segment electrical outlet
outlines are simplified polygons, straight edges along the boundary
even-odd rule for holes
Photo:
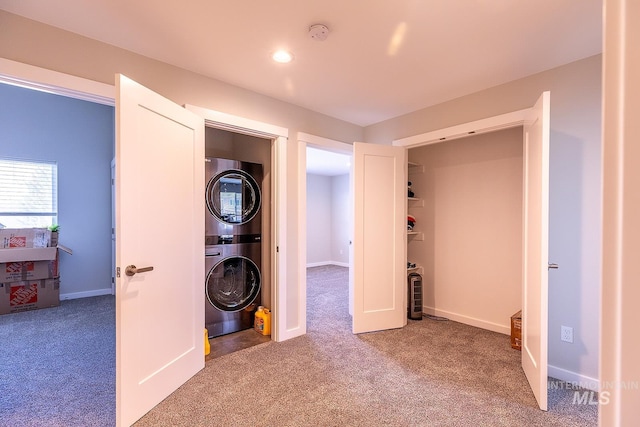
[[[573,343],[573,328],[571,327],[565,326],[561,326],[561,340],[565,342],[572,343]]]

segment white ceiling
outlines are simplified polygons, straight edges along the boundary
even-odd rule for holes
[[[349,155],[323,150],[310,147],[307,147],[306,152],[306,172],[312,174],[330,176],[334,176],[346,174],[350,172],[351,160],[351,156]]]
[[[602,52],[602,0],[239,0],[194,0],[172,1],[142,0],[0,0],[1,9],[98,40],[235,85],[362,126],[368,125]],[[295,54],[294,62],[286,65],[273,63],[269,54],[282,46]],[[309,26],[318,23],[327,25],[331,32],[325,42],[314,41],[307,34]]]

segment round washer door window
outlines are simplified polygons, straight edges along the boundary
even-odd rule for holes
[[[261,282],[261,278],[259,270],[255,263],[246,257],[237,256],[224,259],[219,262],[209,271],[206,282],[206,294],[207,298],[212,305],[220,310],[228,312],[234,312],[242,310],[251,305],[256,298],[260,290]]]
[[[243,224],[251,220],[258,212],[260,208],[261,200],[260,188],[253,177],[244,171],[238,170],[228,170],[218,174],[209,181],[206,190],[206,201],[209,212],[220,221],[227,224],[236,225]]]

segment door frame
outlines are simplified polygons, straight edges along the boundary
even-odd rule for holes
[[[271,338],[275,341],[283,341],[297,336],[295,329],[288,328],[289,308],[287,301],[288,282],[287,277],[287,208],[287,155],[288,129],[283,127],[262,122],[185,103],[184,108],[203,117],[205,121],[205,127],[209,127],[271,140],[271,181],[273,190],[271,208],[271,280],[272,287],[271,298],[272,317],[273,321]]]
[[[307,307],[306,303],[307,285],[306,277],[307,263],[307,194],[306,173],[307,160],[306,151],[307,147],[317,148],[323,150],[353,156],[353,145],[351,144],[298,131],[297,136],[298,145],[297,168],[299,178],[297,195],[298,205],[298,215],[297,219],[298,231],[298,255],[297,259],[298,265],[297,277],[298,289],[298,317],[300,320],[298,335],[302,335],[306,334],[306,325]],[[351,280],[349,286],[349,309],[350,315],[352,310],[353,293]],[[350,275],[353,261],[349,258]],[[351,179],[351,170],[349,173]]]

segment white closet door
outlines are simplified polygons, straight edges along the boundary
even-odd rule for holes
[[[524,248],[522,332],[523,343],[522,348],[522,366],[541,410],[547,410],[548,312],[548,251],[549,229],[549,172],[550,92],[544,92],[533,107],[524,125],[524,163],[523,244]]]
[[[362,143],[354,143],[353,166],[352,172],[353,178],[354,213],[353,222],[353,290],[354,294],[353,309],[353,333],[359,333],[403,327],[407,322],[406,289],[407,289],[406,248],[407,163],[406,148]]]
[[[116,156],[116,265],[119,272],[116,278],[116,420],[118,426],[128,426],[132,424],[204,367],[204,123],[203,119],[127,78],[117,74],[116,118],[117,122]],[[126,275],[126,267],[134,265],[138,268],[153,267],[152,271],[139,272],[133,275]]]

